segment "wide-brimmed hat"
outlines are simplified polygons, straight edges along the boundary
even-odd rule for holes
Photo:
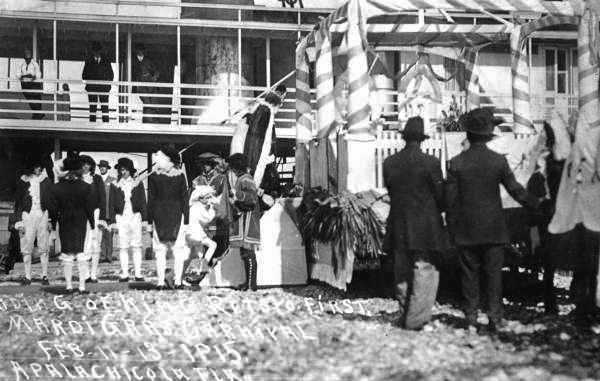
[[[181,163],[181,157],[178,151],[175,149],[169,146],[164,146],[158,151],[160,151],[164,154],[170,159],[173,164],[178,165]]]
[[[63,161],[62,166],[62,170],[65,171],[76,171],[81,170],[82,166],[83,166],[83,162],[78,154],[79,153],[72,152],[68,152],[66,157]]]
[[[245,171],[247,170],[248,162],[247,158],[244,154],[238,153],[231,155],[227,160],[228,163],[230,167],[231,168],[236,171]]]
[[[404,140],[409,141],[420,141],[425,140],[430,138],[430,136],[424,133],[424,122],[422,118],[417,116],[418,117],[413,117],[409,118],[406,124],[404,129],[400,132]]]
[[[103,167],[109,169],[111,169],[111,167],[107,160],[100,160],[98,164],[96,165],[100,168]]]
[[[197,156],[197,163],[200,164],[204,164],[208,163],[214,165],[218,163],[219,156],[213,153],[207,152],[201,154]]]
[[[503,118],[497,117],[494,116],[492,110],[488,108],[478,108],[460,116],[458,122],[464,130],[475,135],[486,136],[496,136],[493,132],[495,126],[505,122]]]
[[[115,164],[115,169],[119,171],[123,168],[127,170],[130,174],[130,175],[134,175],[136,171],[133,161],[131,159],[124,157],[118,159],[116,166]]]

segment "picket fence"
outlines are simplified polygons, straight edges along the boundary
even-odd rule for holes
[[[377,131],[375,146],[375,156],[376,174],[374,188],[380,189],[385,187],[383,180],[383,163],[386,158],[398,152],[404,147],[405,143],[400,133],[396,130]],[[423,152],[438,157],[444,166],[446,159],[450,159],[461,152],[466,137],[464,132],[447,132],[445,136],[447,155],[444,155],[444,136],[440,133],[432,134],[430,139],[424,140],[421,146]],[[531,138],[532,134],[517,134],[510,132],[506,132],[504,137],[511,134],[513,139],[518,140],[522,140]]]

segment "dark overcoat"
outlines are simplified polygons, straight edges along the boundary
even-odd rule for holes
[[[182,220],[184,225],[187,225],[189,221],[189,205],[187,183],[184,175],[181,170],[173,168],[167,173],[156,171],[148,177],[148,192],[147,215],[149,224],[154,223],[158,237],[160,242],[175,242],[178,236]]]
[[[83,252],[87,226],[88,222],[93,230],[94,226],[94,217],[95,201],[92,188],[92,185],[86,183],[79,177],[68,175],[51,188],[49,205],[50,217],[54,227],[58,221],[61,246],[62,253],[74,254]]]
[[[86,60],[82,75],[83,80],[112,81],[114,78],[114,73],[110,63],[106,57],[102,56],[99,63],[92,57]],[[112,86],[108,84],[90,84],[85,87],[88,92],[109,92]]]
[[[385,184],[390,196],[391,206],[388,221],[388,236],[394,253],[401,251],[444,252],[448,247],[446,231],[444,227],[441,213],[444,209],[443,182],[441,167],[438,159],[422,152],[418,146],[408,146],[398,153],[387,158],[383,165],[383,173]]]
[[[504,156],[491,150],[483,143],[476,143],[471,145],[469,149],[461,153],[450,161],[446,191],[447,197],[448,221],[450,230],[456,245],[461,246],[486,245],[499,245],[509,243],[510,237],[500,197],[500,185],[503,185],[510,195],[520,204],[533,208],[538,208],[539,201],[518,183]]]

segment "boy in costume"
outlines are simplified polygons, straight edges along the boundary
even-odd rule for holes
[[[133,256],[135,281],[144,281],[142,274],[142,235],[143,223],[147,223],[147,208],[146,195],[143,183],[138,179],[133,177],[136,172],[133,161],[128,158],[119,158],[116,167],[118,174],[118,180],[110,185],[109,200],[109,223],[118,229],[119,235],[119,257],[121,268],[121,274],[119,282],[129,282],[129,270],[128,263],[129,255],[128,251],[131,247]]]
[[[48,204],[52,183],[39,160],[32,160],[28,163],[25,173],[18,181],[14,209],[15,222],[14,227],[20,232],[20,245],[25,271],[25,278],[22,283],[26,285],[31,284],[31,271],[32,255],[36,238],[42,269],[42,285],[49,285],[47,276],[49,259],[48,255],[49,235],[52,230],[48,214]]]
[[[232,248],[239,248],[244,265],[246,278],[245,282],[236,288],[243,291],[250,289],[254,292],[257,288],[257,264],[255,252],[260,247],[260,211],[256,184],[249,172],[246,157],[242,154],[237,153],[231,156],[228,160],[231,169],[237,177],[234,189],[234,196],[233,203],[237,211],[230,238],[230,244]]]

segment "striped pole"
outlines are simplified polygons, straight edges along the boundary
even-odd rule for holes
[[[307,40],[303,38],[298,45],[296,51],[296,141],[294,182],[302,184],[306,187],[310,187],[310,164],[308,143],[312,136],[312,122],[311,118],[309,68],[308,59],[306,53]]]
[[[575,141],[571,149],[571,153],[564,168],[558,195],[555,214],[549,226],[549,231],[555,234],[567,232],[573,229],[578,223],[582,223],[589,230],[600,232],[600,159],[598,153],[600,142],[600,111],[598,85],[598,58],[592,48],[598,41],[597,32],[599,17],[586,8],[578,29],[578,85],[579,89],[578,102],[579,110],[575,135]]]
[[[329,30],[324,29],[320,29],[315,36],[315,40],[317,48],[317,58],[315,67],[316,73],[317,109],[317,138],[322,138],[328,136],[335,119],[334,86],[331,43]]]
[[[469,111],[480,107],[480,91],[478,69],[477,70],[478,49],[472,48],[466,49],[464,54],[465,74],[465,81],[467,84],[467,111]]]
[[[359,0],[350,0],[348,3],[348,30],[346,35],[349,83],[348,94],[348,135],[354,138],[364,140],[370,140],[375,139],[373,135],[369,133],[369,114],[370,110],[369,101],[369,87],[368,66],[366,52],[361,34],[361,21]]]
[[[510,38],[512,66],[511,64],[512,90],[513,114],[513,131],[517,133],[524,133],[531,132],[532,125],[530,111],[529,67],[528,67],[526,47],[521,36],[521,32],[522,26],[514,26]]]

